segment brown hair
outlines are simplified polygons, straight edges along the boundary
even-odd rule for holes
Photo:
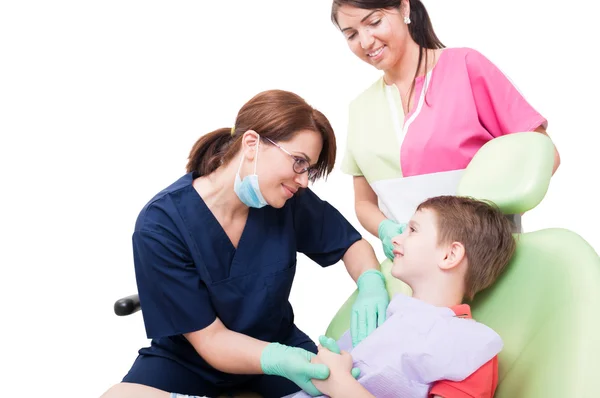
[[[436,35],[429,15],[423,3],[419,0],[404,0],[409,3],[410,9],[409,17],[411,22],[408,26],[409,33],[411,37],[419,47],[419,56],[417,66],[408,97],[410,102],[415,85],[416,79],[423,63],[427,68],[428,60],[427,49],[443,49],[445,46]],[[369,10],[400,9],[402,0],[332,0],[331,19],[334,24],[339,28],[337,17],[339,9],[343,6],[349,6],[357,8]]]
[[[438,244],[447,244],[453,242],[461,242],[464,246],[468,264],[465,279],[465,296],[472,300],[476,293],[492,285],[508,264],[516,249],[516,241],[512,234],[513,226],[510,220],[492,203],[459,196],[438,196],[427,200],[419,205],[417,210],[428,209],[435,212],[437,221]]]
[[[317,172],[314,179],[329,175],[335,163],[336,151],[336,142],[334,132],[327,118],[320,112],[309,105],[299,96],[291,92],[279,90],[270,90],[259,93],[242,106],[237,116],[234,128],[221,128],[203,136],[195,143],[189,155],[187,166],[187,172],[197,171],[201,177],[210,174],[221,165],[229,162],[238,152],[240,148],[243,134],[249,130],[256,131],[262,139],[268,138],[276,142],[289,140],[297,133],[302,130],[309,130],[319,133],[323,140],[323,147],[316,164]],[[271,145],[268,140],[264,140],[264,144]]]

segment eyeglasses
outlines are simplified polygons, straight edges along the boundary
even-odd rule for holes
[[[267,140],[288,155],[294,160],[293,169],[296,174],[302,174],[308,171],[308,176],[309,180],[314,181],[318,173],[318,169],[314,167],[310,166],[308,160],[302,157],[296,156],[292,154],[281,146],[276,143],[268,138],[262,137]]]

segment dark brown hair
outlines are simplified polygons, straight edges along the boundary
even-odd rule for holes
[[[410,13],[409,15],[411,22],[408,26],[409,33],[414,41],[419,47],[419,57],[415,74],[409,95],[409,99],[412,98],[415,82],[424,59],[425,67],[428,61],[427,49],[442,49],[446,46],[440,41],[435,32],[428,13],[423,3],[419,0],[407,0],[410,6]],[[401,0],[333,0],[332,4],[331,15],[332,22],[339,28],[337,17],[340,7],[345,6],[371,10],[376,9],[395,9],[400,10],[401,4]]]
[[[201,176],[210,174],[221,165],[229,162],[240,149],[242,136],[247,130],[252,130],[259,134],[261,139],[268,138],[276,142],[289,140],[297,133],[302,130],[310,130],[320,134],[323,141],[323,147],[316,164],[317,172],[314,179],[326,176],[331,172],[335,163],[336,153],[336,144],[334,132],[327,118],[320,112],[309,105],[299,96],[291,92],[279,90],[270,90],[259,93],[242,106],[237,116],[234,128],[221,128],[203,136],[194,144],[189,156],[187,166],[187,172],[197,171]],[[264,144],[271,145],[268,140],[263,140]]]
[[[476,293],[492,285],[508,264],[516,249],[516,241],[512,234],[513,226],[510,220],[492,203],[459,196],[438,196],[427,200],[419,205],[416,210],[429,209],[435,212],[437,222],[438,244],[448,244],[452,242],[458,242],[463,243],[468,264],[465,279],[465,296],[472,300]]]

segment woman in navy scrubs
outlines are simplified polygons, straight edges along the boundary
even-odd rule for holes
[[[294,313],[288,300],[296,268],[296,253],[301,252],[324,267],[343,261],[351,277],[357,282],[359,293],[353,310],[352,333],[358,342],[383,322],[389,300],[373,249],[338,211],[307,188],[309,182],[329,174],[335,162],[336,146],[334,133],[326,117],[293,93],[274,90],[258,94],[239,110],[234,128],[220,129],[199,138],[191,151],[187,168],[188,173],[159,193],[143,208],[136,222],[133,243],[136,277],[147,336],[152,339],[150,347],[143,348],[123,382],[112,387],[103,397],[143,397],[214,396],[240,389],[258,393],[265,397],[280,397],[303,389],[313,395],[319,394],[310,379],[327,379],[330,370],[324,365],[310,364],[317,348],[310,338],[294,325]]]

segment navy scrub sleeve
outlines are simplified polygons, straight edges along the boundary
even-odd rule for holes
[[[133,236],[134,255],[140,300],[143,305],[143,314],[148,339],[182,334],[203,329],[215,321],[216,314],[212,306],[208,289],[202,280],[184,244],[165,228],[163,223],[161,232],[143,229],[135,232]]]
[[[342,216],[340,212],[327,202],[322,200],[310,189],[304,189],[302,193],[293,199],[294,217],[294,226],[298,251],[306,255],[321,266],[325,267],[336,263],[341,260],[345,253],[352,244],[361,239],[359,232]]]

